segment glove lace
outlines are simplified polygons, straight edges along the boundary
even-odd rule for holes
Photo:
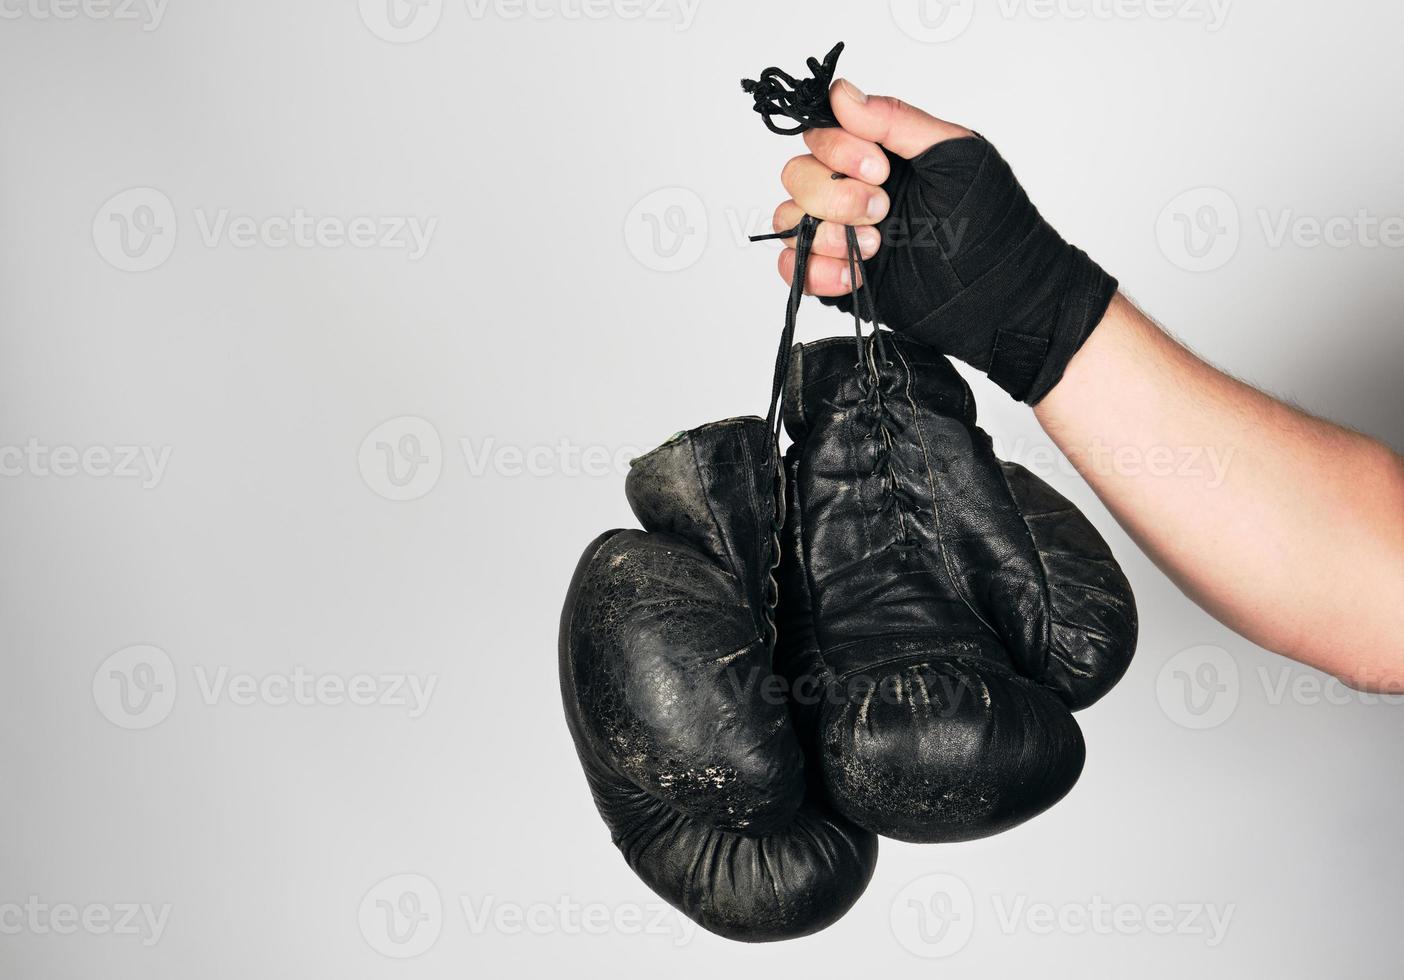
[[[838,58],[845,45],[839,41],[821,62],[810,56],[806,63],[813,77],[797,80],[777,67],[769,67],[762,71],[758,80],[742,79],[741,86],[743,91],[753,96],[755,112],[759,113],[768,129],[780,135],[795,135],[811,128],[837,127],[838,122],[833,113],[828,98],[828,91],[833,79]],[[783,127],[774,122],[774,116],[788,117],[797,123],[792,127]]]
[[[897,523],[897,538],[887,546],[904,559],[922,546],[911,536],[916,517],[924,513],[905,481],[908,472],[893,449],[904,425],[889,407],[884,391],[882,367],[890,365],[872,291],[853,226],[844,226],[854,330],[859,391],[864,395],[858,413],[868,427],[864,439],[874,444],[873,465],[868,475],[877,480],[880,490],[874,513]],[[754,109],[772,132],[790,136],[814,128],[838,126],[827,96],[843,45],[841,41],[832,48],[822,63],[812,57],[806,61],[813,78],[797,80],[777,67],[765,68],[758,81],[743,80],[742,89],[754,97]],[[775,433],[776,474],[783,488],[783,472],[778,464],[779,408],[794,339],[795,322],[819,220],[806,213],[795,227],[777,233],[749,236],[750,242],[794,238],[796,258],[767,421]],[[772,120],[776,114],[795,120],[795,127],[780,127]],[[776,547],[783,518],[783,507],[776,509]],[[865,338],[863,328],[864,317],[874,325],[871,333]],[[845,175],[835,173],[832,179],[845,179]]]

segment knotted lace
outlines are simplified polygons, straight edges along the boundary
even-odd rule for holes
[[[813,77],[797,80],[777,67],[769,67],[762,71],[758,80],[742,79],[741,85],[744,92],[754,97],[754,110],[761,115],[767,128],[780,135],[795,135],[811,128],[822,128],[839,126],[828,100],[828,90],[833,80],[838,58],[845,45],[840,41],[830,51],[822,63],[810,56],[806,63]],[[778,115],[794,120],[797,124],[792,127],[777,126],[772,117]]]

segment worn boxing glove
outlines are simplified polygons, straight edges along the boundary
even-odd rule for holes
[[[729,420],[685,432],[634,462],[625,485],[629,501],[644,530],[611,530],[588,546],[570,586],[560,626],[560,679],[568,723],[598,809],[630,866],[655,892],[710,931],[738,940],[765,941],[807,935],[839,919],[865,889],[876,862],[876,839],[823,807],[806,785],[805,766],[785,695],[772,670],[780,494],[773,433],[759,417]]]
[[[796,347],[785,389],[785,426],[794,441],[786,455],[789,495],[781,570],[782,668],[816,714],[814,751],[833,808],[867,830],[908,841],[957,841],[998,833],[1047,809],[1073,787],[1084,762],[1084,742],[1071,711],[1091,705],[1122,676],[1134,650],[1137,622],[1131,589],[1103,540],[1076,508],[1024,468],[996,459],[988,436],[976,426],[971,392],[946,358],[929,347],[884,331],[863,340],[833,339]]]

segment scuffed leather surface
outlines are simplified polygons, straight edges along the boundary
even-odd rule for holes
[[[786,827],[762,837],[723,832],[701,820],[684,818],[647,793],[616,784],[604,786],[591,779],[597,806],[615,835],[615,842],[635,872],[656,892],[703,927],[728,938],[751,942],[783,940],[812,934],[836,922],[864,892],[877,862],[877,840],[820,804],[805,804]]]
[[[909,339],[883,334],[889,362],[880,366],[884,403],[897,433],[892,448],[910,501],[884,510],[882,483],[873,475],[874,443],[852,339],[833,339],[796,347],[787,384],[785,425],[794,443],[787,454],[789,503],[781,568],[782,666],[800,690],[809,676],[823,693],[811,707],[824,789],[839,812],[873,832],[910,841],[960,841],[999,832],[1039,813],[1065,795],[1079,776],[1084,758],[1083,737],[1069,710],[1093,703],[1123,674],[1135,647],[1136,621],[1132,593],[1099,535],[1069,503],[1021,468],[1001,466],[978,426],[970,391],[943,355]]]
[[[1058,693],[1072,711],[1095,703],[1117,683],[1128,668],[1139,626],[1130,586],[1105,541],[1075,506],[1019,464],[1000,462],[1007,484],[1036,549],[1044,596],[1036,605],[1038,616],[1023,625],[1036,624],[1036,630],[1010,631],[1023,671]]]
[[[561,682],[568,723],[599,811],[629,864],[653,890],[706,928],[737,940],[760,941],[806,935],[837,920],[863,892],[876,861],[876,839],[828,810],[806,783],[806,769],[786,700],[773,686],[771,607],[773,603],[779,480],[768,452],[772,437],[761,419],[734,419],[689,431],[635,462],[625,492],[644,529],[609,531],[590,545],[580,562],[563,611],[560,645]]]

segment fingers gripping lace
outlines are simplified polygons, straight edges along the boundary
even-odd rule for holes
[[[887,403],[882,367],[890,366],[876,306],[853,226],[845,226],[845,240],[855,334],[857,383],[863,396],[858,415],[867,428],[863,440],[873,444],[873,463],[868,475],[876,479],[880,488],[874,512],[895,522],[897,538],[888,546],[904,559],[922,546],[911,535],[915,520],[924,512],[905,480],[908,472],[895,451],[896,438],[904,427]],[[754,107],[770,130],[788,136],[813,128],[838,125],[828,101],[828,91],[843,44],[839,42],[821,63],[810,57],[806,63],[815,77],[797,81],[777,68],[766,68],[759,81],[744,80],[741,86],[756,99]],[[780,406],[794,338],[796,318],[819,220],[806,213],[795,227],[777,233],[749,236],[750,242],[795,238],[795,263],[767,420],[773,431],[777,476],[783,484],[783,472],[778,459],[778,439],[781,417]],[[796,120],[796,127],[780,128],[770,116],[780,114]],[[871,334],[864,338],[863,317],[874,325]],[[777,521],[783,523],[783,511],[777,508]],[[832,179],[845,179],[845,175],[833,174]]]

